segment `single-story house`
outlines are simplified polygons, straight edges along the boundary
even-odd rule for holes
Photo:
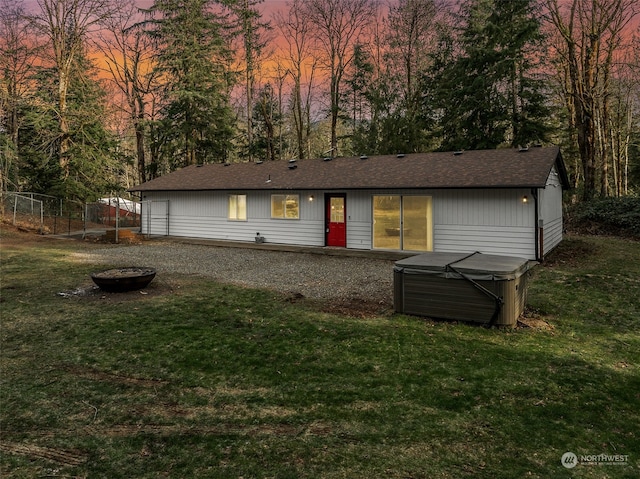
[[[570,187],[559,147],[534,147],[526,149],[507,149],[333,158],[189,166],[132,188],[142,196],[142,234],[204,238],[235,241],[264,241],[273,243],[327,247],[404,251],[473,252],[516,256],[539,260],[561,242],[563,230],[562,190]]]

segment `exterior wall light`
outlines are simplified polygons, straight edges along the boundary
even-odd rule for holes
[[[528,196],[526,195],[524,195],[522,199],[522,203],[527,204],[528,202]]]
[[[308,199],[310,203],[311,202],[314,201],[314,196],[312,195],[310,195]]]

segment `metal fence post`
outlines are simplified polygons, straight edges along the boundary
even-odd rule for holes
[[[115,243],[119,245],[119,229],[120,207],[120,200],[119,196],[117,197],[116,198],[116,202],[115,223]]]

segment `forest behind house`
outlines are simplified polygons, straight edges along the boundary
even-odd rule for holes
[[[290,0],[284,3],[254,0],[155,0],[144,5],[128,0],[0,0],[0,185],[3,192],[30,191],[82,203],[110,194],[123,194],[127,188],[190,164],[306,159],[330,156],[367,155],[548,145],[559,144],[570,174],[574,200],[637,195],[640,188],[640,7],[635,0],[466,0],[459,2],[440,0]]]

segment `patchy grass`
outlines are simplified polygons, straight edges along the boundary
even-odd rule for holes
[[[548,263],[535,269],[529,296],[530,310],[552,328],[500,330],[400,316],[352,318],[323,312],[303,302],[294,303],[272,292],[244,289],[191,277],[157,277],[145,293],[109,294],[93,293],[87,275],[94,267],[73,260],[74,250],[93,246],[69,241],[24,242],[25,235],[2,233],[1,271],[2,343],[0,477],[68,477],[143,478],[174,477],[249,478],[499,478],[530,477],[636,478],[640,470],[640,334],[638,329],[640,286],[640,243],[613,239],[570,238]],[[570,450],[579,455],[606,454],[629,455],[626,465],[580,465],[569,471],[560,464],[561,455]],[[84,293],[59,296],[63,290]]]

